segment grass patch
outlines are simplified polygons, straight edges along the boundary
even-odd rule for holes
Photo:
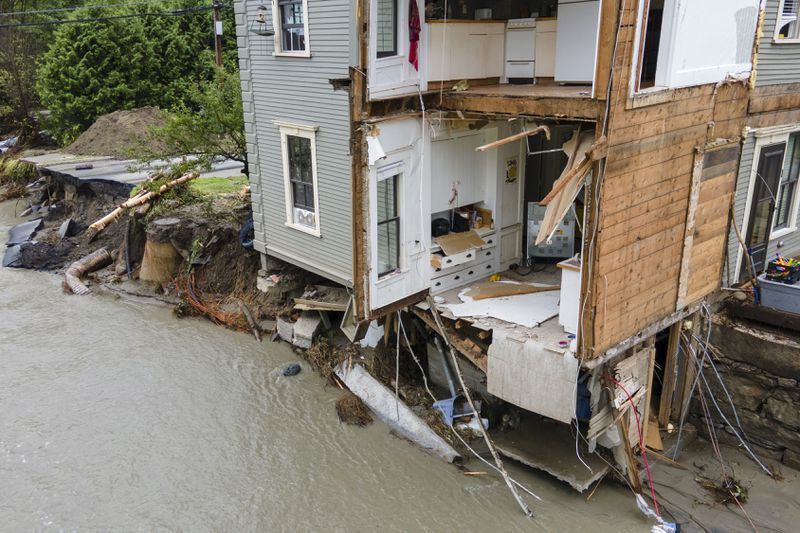
[[[229,177],[200,177],[190,183],[190,186],[193,190],[202,194],[215,195],[233,193],[237,193],[245,186],[249,183],[247,177],[243,175]]]

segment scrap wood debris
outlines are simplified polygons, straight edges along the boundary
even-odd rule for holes
[[[370,412],[362,400],[350,391],[346,391],[336,400],[336,409],[338,417],[342,422],[350,425],[365,426],[373,422]]]
[[[722,504],[729,504],[731,503],[739,505],[747,502],[748,496],[748,489],[741,484],[741,481],[737,480],[732,476],[725,475],[718,482],[708,478],[701,477],[695,478],[696,482],[710,492],[713,496],[716,502]]]
[[[188,276],[176,278],[175,284],[182,295],[182,300],[195,310],[200,314],[209,318],[216,323],[222,325],[241,331],[250,331],[245,315],[242,311],[236,312],[225,311],[223,307],[224,298],[219,296],[204,294],[196,287],[193,271]]]

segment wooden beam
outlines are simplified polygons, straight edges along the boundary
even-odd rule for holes
[[[544,132],[548,141],[551,139],[550,127],[543,125],[531,130],[527,130],[475,148],[475,151],[483,152],[489,149],[493,149],[520,139],[526,138]]]
[[[676,382],[676,374],[677,370],[676,366],[680,339],[680,333],[682,322],[678,321],[670,327],[666,357],[663,372],[663,381],[658,413],[658,421],[659,427],[666,427],[669,422]]]
[[[488,356],[477,357],[468,344],[453,331],[448,331],[448,340],[453,347],[464,357],[479,369],[485,373],[487,372]],[[415,306],[411,308],[414,314],[420,318],[426,325],[434,331],[438,333],[439,329],[429,311],[419,309]],[[472,343],[473,347],[476,344]]]

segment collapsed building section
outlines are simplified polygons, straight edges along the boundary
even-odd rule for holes
[[[749,104],[753,44],[760,18],[757,0],[698,2],[613,0],[488,2],[485,8],[417,0],[280,0],[269,6],[238,0],[236,6],[257,251],[262,252],[262,288],[269,289],[270,256],[288,261],[343,285],[351,293],[351,328],[404,311],[425,325],[430,336],[427,361],[431,373],[448,364],[435,339],[442,336],[480,374],[485,396],[522,409],[518,433],[498,437],[498,446],[506,455],[554,473],[582,490],[595,478],[548,465],[541,443],[553,450],[556,435],[575,440],[574,422],[587,450],[606,445],[624,468],[637,469],[631,452],[642,444],[650,418],[663,425],[686,414],[693,366],[685,354],[698,337],[702,322],[695,314],[720,285],[728,243],[729,219]],[[530,424],[553,424],[547,441],[536,441]],[[704,25],[714,19],[714,32]]]

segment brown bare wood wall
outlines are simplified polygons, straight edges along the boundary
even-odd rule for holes
[[[630,8],[623,11],[611,95],[608,137],[609,149],[602,186],[595,257],[590,288],[594,315],[592,331],[593,349],[585,357],[595,357],[653,323],[676,311],[696,149],[701,149],[711,140],[738,138],[745,123],[748,91],[744,84],[708,85],[672,90],[632,100],[629,95],[629,80],[636,51],[634,45],[636,12]],[[695,213],[696,248],[689,260],[687,304],[703,296],[719,286],[734,172],[701,185]]]

